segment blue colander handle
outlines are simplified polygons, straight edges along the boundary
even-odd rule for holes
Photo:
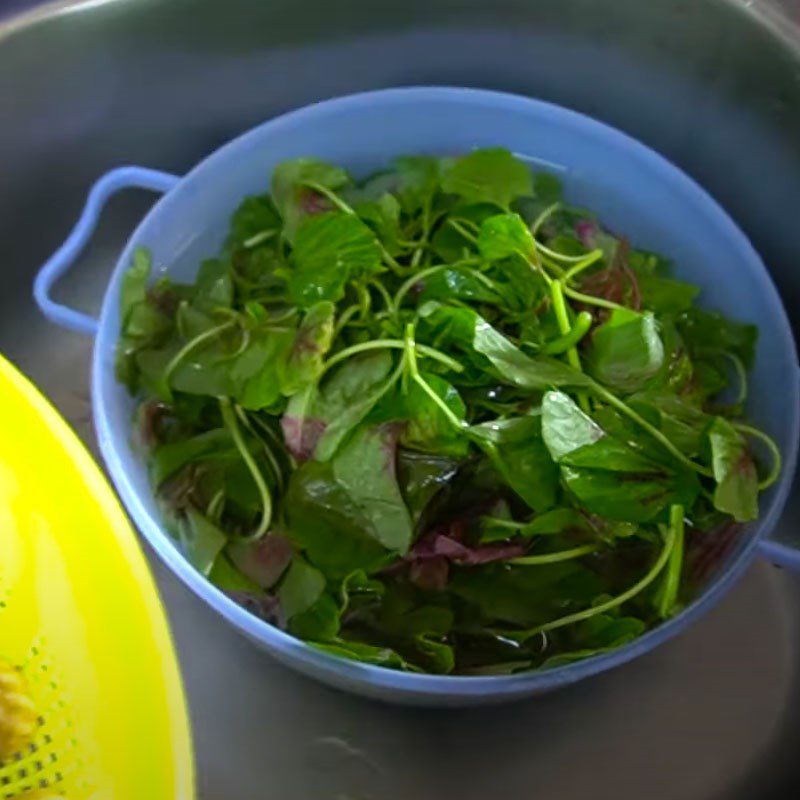
[[[169,173],[133,166],[124,166],[112,170],[101,177],[91,188],[85,206],[77,223],[63,244],[40,269],[34,281],[34,299],[47,319],[63,327],[88,335],[96,335],[98,321],[88,315],[56,302],[50,296],[53,286],[76,261],[88,243],[96,228],[102,211],[109,198],[121,190],[130,188],[150,190],[162,194],[171,190],[180,181],[179,177]]]

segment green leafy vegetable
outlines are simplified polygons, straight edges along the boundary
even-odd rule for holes
[[[712,456],[714,476],[717,483],[714,493],[714,504],[717,509],[731,515],[735,520],[743,522],[756,519],[758,515],[758,479],[755,466],[744,438],[730,423],[721,417],[717,417],[709,429],[708,435]]]
[[[616,309],[606,322],[595,330],[587,356],[587,365],[594,377],[605,385],[624,393],[633,392],[642,388],[660,369],[664,361],[664,348],[659,335],[655,317],[652,312],[639,313],[625,309]]]
[[[295,238],[293,253],[293,268],[289,277],[288,286],[291,297],[301,307],[307,307],[323,300],[338,301],[342,299],[347,282],[352,279],[369,275],[380,270],[381,252],[375,235],[364,222],[354,215],[336,211],[308,218],[300,225]]]
[[[496,215],[485,220],[480,227],[477,243],[481,255],[488,260],[499,260],[519,255],[526,259],[531,257],[536,251],[535,243],[530,231],[518,214]]]
[[[283,395],[291,396],[311,385],[315,384],[322,374],[324,359],[332,344],[335,318],[335,306],[327,301],[322,301],[309,308],[298,329],[288,356],[284,375],[281,384]]]
[[[190,508],[185,519],[182,523],[180,530],[181,543],[189,561],[202,573],[208,575],[213,568],[217,558],[227,542],[227,538],[223,532],[196,510]]]
[[[273,172],[271,186],[272,199],[283,221],[282,233],[289,241],[293,240],[299,226],[305,218],[331,209],[331,205],[319,190],[339,190],[351,182],[348,173],[340,168],[312,158],[300,158],[279,164]]]
[[[150,478],[168,528],[192,565],[251,612],[333,656],[412,673],[491,675],[557,667],[623,646],[691,602],[698,588],[695,561],[700,544],[757,517],[759,493],[777,479],[782,465],[777,444],[743,418],[757,329],[698,307],[698,287],[671,276],[668,262],[602,227],[601,214],[567,205],[558,177],[536,173],[507,150],[491,147],[453,158],[406,156],[358,183],[342,168],[309,157],[276,166],[268,192],[241,200],[219,254],[200,263],[192,284],[152,278],[150,255],[139,249],[121,283],[116,374],[139,403],[134,440],[147,450]]]
[[[442,190],[457,195],[469,202],[486,202],[495,204],[502,208],[508,208],[512,200],[518,197],[532,194],[532,181],[530,171],[526,165],[507,151],[499,148],[476,151],[459,159],[446,171],[442,181]]]
[[[407,551],[411,543],[412,527],[410,516],[404,503],[396,480],[394,455],[395,433],[390,427],[383,426],[379,428],[364,428],[354,436],[333,460],[333,477],[353,499],[370,527],[371,535],[387,549],[403,554]]]

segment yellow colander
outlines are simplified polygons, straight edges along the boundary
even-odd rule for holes
[[[0,671],[6,675],[0,682],[0,725],[13,723],[15,708],[36,715],[27,736],[5,738],[20,748],[0,761],[0,800],[189,800],[194,797],[192,757],[187,715],[171,639],[155,588],[127,518],[95,463],[66,423],[30,383],[0,357]],[[9,686],[19,693],[17,706]]]

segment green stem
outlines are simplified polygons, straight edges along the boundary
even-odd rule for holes
[[[224,508],[225,497],[225,493],[224,489],[219,489],[214,495],[208,504],[206,511],[206,517],[213,521],[219,521],[222,512]]]
[[[562,337],[571,333],[571,325],[562,287],[560,281],[553,281],[550,286],[554,312]],[[580,360],[575,347],[573,345],[567,352],[568,361],[572,367],[579,371],[582,371]]]
[[[536,258],[541,272],[548,283],[552,280],[551,276],[545,271],[544,267],[546,267],[554,273],[556,279],[562,280],[566,271],[559,264],[542,253],[537,251]]]
[[[223,397],[218,399],[223,422],[230,433],[235,445],[247,467],[256,486],[262,505],[262,513],[260,523],[254,532],[243,538],[249,541],[262,539],[267,532],[271,523],[272,509],[272,500],[270,492],[265,480],[256,462],[245,441],[238,423],[236,414],[233,409],[229,398]]]
[[[449,267],[449,265],[437,265],[419,271],[410,277],[399,287],[394,296],[391,307],[396,315],[399,311],[402,301],[407,293],[418,283],[425,278]]]
[[[737,355],[728,351],[721,351],[721,354],[728,358],[732,364],[736,373],[739,384],[737,394],[734,403],[738,405],[743,403],[747,400],[748,388],[747,371],[743,362]]]
[[[661,432],[616,396],[599,384],[593,383],[592,388],[598,396],[635,422],[659,442],[683,465],[706,477],[713,477],[713,471],[703,465],[698,464],[687,457]]]
[[[334,366],[350,357],[366,351],[385,349],[396,349],[403,350],[407,347],[404,341],[395,339],[380,339],[357,344],[340,351],[327,360],[322,370],[322,375]],[[456,361],[440,351],[424,345],[416,345],[416,350],[422,355],[433,359],[445,365],[450,369],[457,372],[463,371],[463,367]]]
[[[258,245],[266,242],[278,235],[279,231],[276,229],[271,229],[262,231],[250,237],[243,242],[242,245],[245,249],[250,249]]]
[[[411,377],[439,408],[451,424],[458,430],[463,433],[467,425],[455,415],[445,402],[419,373],[416,352],[418,346],[414,340],[414,325],[409,322],[406,326],[404,339],[406,360]]]
[[[546,554],[527,556],[511,559],[506,563],[517,566],[531,566],[555,563],[572,559],[578,558],[597,551],[596,545],[584,545],[575,548]]]
[[[562,337],[567,337],[573,332],[563,292],[563,287],[561,281],[553,281],[550,285],[553,307]],[[568,363],[579,372],[583,372],[577,349],[574,344],[566,350]],[[583,411],[588,414],[590,410],[587,395],[583,392],[578,392],[578,398],[579,404]]]
[[[543,223],[557,210],[561,207],[561,202],[555,202],[542,211],[530,227],[531,232],[535,239]]]
[[[481,521],[494,526],[516,531],[521,530],[529,523],[494,517],[488,515],[481,517]]]
[[[391,310],[393,307],[393,301],[391,296],[385,286],[380,281],[374,280],[368,283],[368,286],[375,289],[380,296],[387,310]]]
[[[226,330],[234,327],[237,323],[232,320],[201,333],[184,345],[168,363],[164,370],[162,378],[165,386],[169,387],[169,382],[172,374],[181,362],[192,352],[206,342],[216,337]]]
[[[413,268],[417,268],[423,255],[430,233],[430,199],[427,199],[423,206],[422,219],[423,231],[410,262]]]
[[[618,310],[623,309],[626,307],[608,300],[579,292],[568,286],[563,286],[564,293],[573,300],[589,305],[593,305],[611,310]]]
[[[339,316],[334,327],[333,337],[334,341],[347,325],[355,314],[359,311],[359,307],[357,304],[353,304],[345,309]]]
[[[548,355],[559,355],[575,347],[590,330],[593,320],[592,316],[589,312],[583,311],[578,314],[570,331],[563,335],[546,343],[541,349],[542,353]]]
[[[565,272],[564,281],[567,282],[571,280],[581,272],[594,264],[603,257],[603,250],[596,249],[587,254],[582,261],[580,261]]]
[[[560,253],[548,247],[536,239],[535,242],[536,248],[540,251],[556,261],[560,261],[566,263],[580,263],[587,258],[586,254],[582,254],[577,256],[572,256]]]
[[[658,611],[660,618],[665,619],[671,615],[677,601],[683,564],[684,542],[684,509],[682,505],[676,504],[671,506],[669,524],[674,543],[669,559],[663,583],[658,600]]]
[[[464,220],[448,219],[446,223],[452,226],[457,232],[473,244],[477,245],[478,240],[476,236],[466,229],[462,223],[467,221]]]
[[[669,559],[674,545],[674,537],[671,528],[667,533],[662,550],[650,570],[636,583],[624,592],[612,598],[607,601],[575,613],[558,618],[550,622],[519,632],[503,632],[506,636],[520,642],[524,642],[536,635],[582,621],[611,610],[624,604],[643,591],[657,578]]]
[[[363,284],[357,284],[356,289],[359,299],[359,315],[361,319],[365,319],[369,314],[371,307],[371,297],[369,292]]]
[[[759,440],[764,444],[770,452],[772,460],[772,468],[766,477],[759,482],[758,487],[760,490],[764,490],[775,483],[780,475],[782,467],[782,458],[780,450],[774,440],[767,434],[747,424],[734,422],[733,426],[740,432],[750,436]]]
[[[284,484],[283,475],[276,457],[273,452],[270,446],[256,430],[251,422],[247,413],[244,409],[237,405],[236,412],[240,420],[250,432],[261,444],[274,476],[279,492],[283,492]]]
[[[338,209],[343,212],[350,215],[356,215],[354,209],[337,195],[336,193],[323,185],[315,182],[305,182],[302,185],[313,190],[318,193],[323,195]]]

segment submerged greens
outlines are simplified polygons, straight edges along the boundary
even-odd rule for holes
[[[140,249],[121,285],[117,376],[139,400],[137,433],[149,453],[151,478],[169,527],[193,565],[251,611],[331,654],[399,670],[485,675],[554,667],[620,647],[681,608],[697,589],[693,559],[708,575],[710,554],[724,552],[733,526],[757,518],[759,496],[780,471],[780,454],[770,439],[742,419],[757,329],[695,306],[698,288],[669,276],[666,261],[607,231],[590,212],[566,205],[555,177],[536,173],[506,150],[494,147],[449,160],[413,155],[358,183],[343,168],[306,157],[276,167],[269,193],[244,199],[233,213],[223,252],[201,264],[193,285],[151,279],[150,256]],[[756,461],[753,443],[765,451],[766,464]]]

